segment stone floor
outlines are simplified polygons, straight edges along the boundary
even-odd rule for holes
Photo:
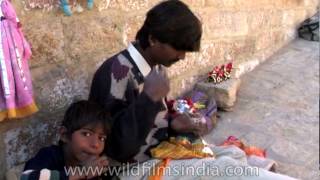
[[[267,149],[267,156],[277,161],[279,166],[276,171],[301,179],[312,180],[319,179],[319,90],[319,43],[296,39],[254,70],[242,77],[242,83],[239,92],[237,101],[233,112],[221,112],[219,121],[217,126],[213,133],[207,136],[208,142],[220,143],[230,135],[237,136],[249,145],[253,145]]]

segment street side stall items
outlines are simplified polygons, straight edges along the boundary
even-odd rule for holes
[[[231,73],[233,66],[233,65],[230,61],[230,63],[223,65],[219,66],[215,66],[213,69],[213,70],[208,73],[207,82],[208,82],[216,84],[220,83],[227,80],[231,78]]]
[[[169,139],[160,143],[157,147],[151,150],[152,157],[160,159],[182,159],[197,158],[214,157],[213,153],[201,136],[190,133],[178,133],[171,130],[169,133]],[[208,97],[206,97],[204,93],[198,91],[194,91],[191,98],[182,98],[174,100],[166,101],[168,109],[168,113],[166,117],[169,121],[170,125],[170,119],[181,114],[185,114],[192,117],[193,123],[201,123],[205,124],[207,128],[207,132],[211,131],[215,122],[215,119],[217,108],[216,104],[208,101]]]
[[[171,160],[179,160],[197,158],[216,158],[213,152],[205,141],[201,136],[190,133],[176,133],[171,130],[169,133],[169,139],[160,143],[160,144],[151,150],[151,156],[154,158],[161,159],[161,161],[154,167],[157,173],[156,175],[153,175],[148,178],[150,180],[156,180],[161,179],[164,173],[162,169],[168,166]],[[168,108],[167,118],[170,122],[176,116],[183,114],[193,117],[194,123],[204,123],[207,127],[207,131],[211,130],[215,124],[216,118],[217,107],[214,99],[210,99],[203,93],[199,91],[194,91],[191,93],[191,97],[180,98],[175,100],[165,100]]]

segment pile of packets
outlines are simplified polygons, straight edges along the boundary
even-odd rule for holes
[[[232,62],[229,63],[224,65],[214,67],[214,69],[208,73],[208,76],[207,81],[211,83],[217,84],[228,79],[230,79],[231,75],[231,73],[233,66]]]
[[[151,153],[152,157],[160,159],[186,159],[195,158],[216,157],[210,148],[209,148],[207,143],[201,138],[197,136],[195,137],[188,134],[176,134],[175,136],[171,136],[168,140],[162,142],[155,148],[151,149]],[[172,100],[166,101],[168,109],[168,114],[172,119],[181,114],[185,114],[191,117],[195,114],[199,113],[199,111],[206,108],[206,105],[202,102],[200,100],[195,102],[190,98],[181,98],[183,99]],[[200,118],[191,118],[195,123],[201,121],[202,123],[206,123],[206,119],[202,117]]]

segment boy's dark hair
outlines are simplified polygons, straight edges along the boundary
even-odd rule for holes
[[[102,109],[102,107],[97,104],[96,103],[84,100],[82,100],[71,104],[67,110],[64,116],[64,118],[61,125],[67,129],[67,135],[70,136],[73,132],[78,130],[89,124],[96,124],[101,123],[103,126],[104,131],[106,135],[110,133],[110,128],[109,124],[110,120],[110,116]]]
[[[139,42],[142,48],[145,49],[150,46],[148,39],[150,35],[162,43],[166,43],[170,45],[177,50],[190,51],[198,51],[200,48],[200,43],[202,34],[202,30],[201,23],[198,18],[194,15],[187,5],[182,2],[178,0],[167,0],[157,5],[147,12],[147,16],[143,25],[137,33],[136,38]]]

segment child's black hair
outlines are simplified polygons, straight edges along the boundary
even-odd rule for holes
[[[61,125],[66,128],[67,132],[67,134],[69,137],[73,134],[72,133],[82,128],[87,125],[92,124],[97,124],[101,123],[103,126],[104,131],[106,135],[110,134],[110,125],[109,127],[110,118],[109,114],[104,111],[101,106],[93,102],[88,101],[84,100],[82,100],[71,104],[67,110],[64,116],[64,118]]]
[[[202,33],[202,29],[200,20],[194,15],[187,5],[182,2],[178,0],[167,0],[157,5],[151,9],[148,13],[144,23],[140,30],[137,33],[136,38],[139,42],[142,48],[145,49],[150,46],[149,41],[149,37],[150,35],[154,38],[163,43],[167,43],[177,50],[190,51],[197,51],[200,49],[200,45]]]

